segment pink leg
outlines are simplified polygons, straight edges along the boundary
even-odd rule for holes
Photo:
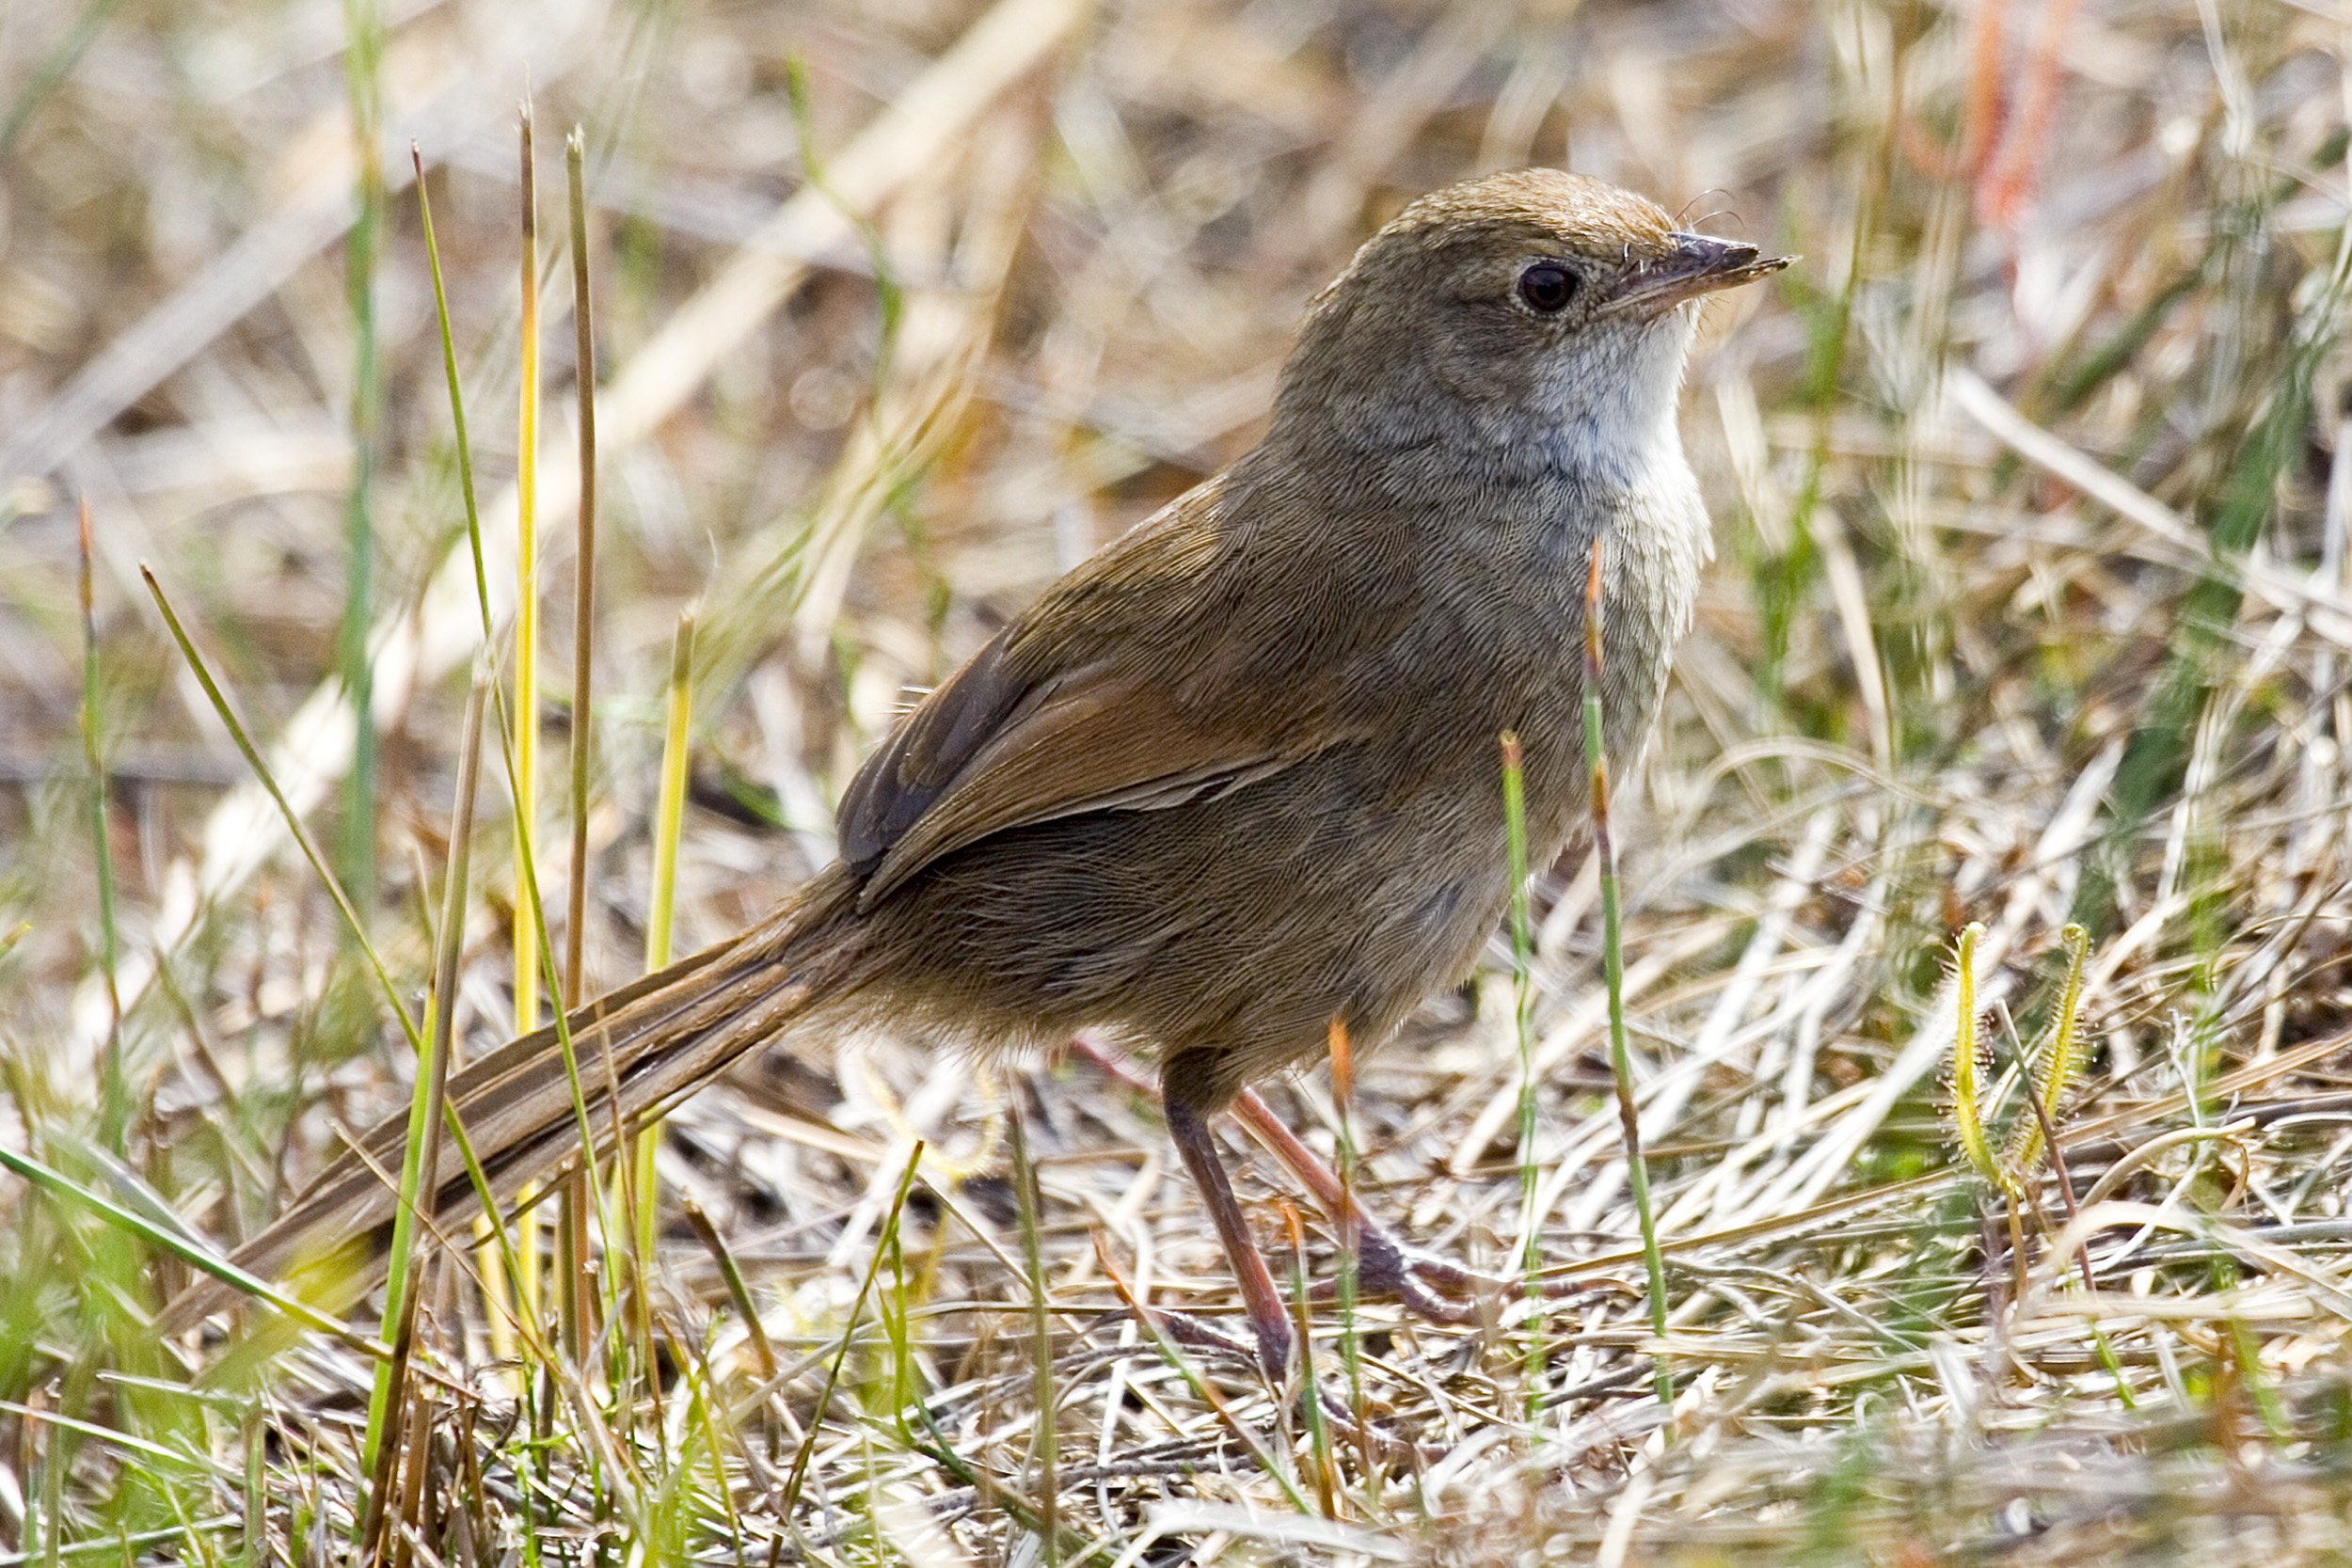
[[[1176,1097],[1163,1097],[1163,1106],[1169,1134],[1209,1209],[1212,1221],[1236,1276],[1248,1316],[1258,1340],[1262,1362],[1269,1377],[1279,1384],[1287,1373],[1294,1338],[1288,1318],[1270,1270],[1249,1232],[1205,1120],[1189,1105]]]
[[[1432,1322],[1461,1323],[1470,1317],[1470,1305],[1438,1293],[1487,1290],[1505,1293],[1525,1291],[1527,1281],[1476,1271],[1444,1257],[1411,1246],[1362,1208],[1327,1164],[1283,1123],[1254,1090],[1245,1089],[1231,1103],[1235,1117],[1306,1188],[1333,1224],[1355,1238],[1361,1289],[1392,1294],[1415,1314]],[[1170,1108],[1169,1131],[1210,1207],[1212,1218],[1242,1286],[1244,1300],[1264,1353],[1277,1335],[1286,1358],[1291,1334],[1264,1261],[1248,1234],[1240,1211],[1203,1122],[1197,1113],[1175,1114]],[[1159,1092],[1121,1058],[1080,1039],[1073,1048],[1117,1080],[1144,1093]],[[1542,1296],[1555,1300],[1591,1288],[1589,1284],[1551,1279],[1537,1286]],[[1263,1281],[1263,1290],[1253,1293],[1252,1272]],[[1317,1288],[1319,1297],[1332,1293],[1327,1283]]]

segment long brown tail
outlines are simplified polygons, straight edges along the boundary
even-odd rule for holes
[[[580,1090],[578,1102],[558,1032],[551,1024],[516,1038],[451,1075],[447,1100],[487,1180],[491,1200],[503,1208],[529,1183],[566,1171],[580,1161],[581,1112],[599,1158],[610,1153],[619,1136],[649,1122],[744,1053],[773,1038],[828,992],[833,976],[812,973],[804,937],[829,900],[815,890],[760,926],[580,1006],[567,1019]],[[296,1265],[338,1254],[332,1289],[339,1306],[376,1281],[389,1250],[409,1117],[403,1112],[380,1122],[333,1163],[274,1223],[237,1250],[230,1260],[250,1275],[273,1281]],[[434,1221],[447,1235],[480,1212],[483,1200],[454,1139],[444,1136],[432,1192]],[[182,1332],[235,1299],[234,1288],[208,1277],[177,1296],[158,1321],[163,1333]]]

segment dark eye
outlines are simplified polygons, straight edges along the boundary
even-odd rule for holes
[[[1540,313],[1550,314],[1565,309],[1575,295],[1579,280],[1575,274],[1557,264],[1543,262],[1529,266],[1518,279],[1518,293],[1527,305]]]

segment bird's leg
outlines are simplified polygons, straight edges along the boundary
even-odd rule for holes
[[[1231,1107],[1236,1117],[1311,1194],[1344,1236],[1353,1235],[1359,1255],[1358,1278],[1363,1290],[1391,1292],[1411,1310],[1432,1322],[1459,1323],[1470,1317],[1470,1305],[1438,1295],[1438,1289],[1458,1291],[1478,1289],[1524,1292],[1529,1282],[1475,1270],[1448,1258],[1406,1243],[1394,1230],[1363,1209],[1326,1163],[1284,1124],[1253,1090],[1244,1089]],[[1538,1281],[1537,1292],[1550,1300],[1581,1292],[1591,1286],[1569,1280]]]
[[[1460,1323],[1471,1316],[1470,1306],[1438,1293],[1480,1289],[1525,1292],[1529,1282],[1477,1271],[1443,1256],[1412,1245],[1358,1203],[1328,1165],[1274,1114],[1255,1090],[1244,1088],[1231,1102],[1235,1118],[1304,1186],[1343,1236],[1352,1236],[1359,1254],[1358,1279],[1362,1290],[1389,1292],[1427,1322]],[[1161,1092],[1120,1055],[1081,1037],[1072,1046],[1119,1082],[1148,1095]],[[1233,1225],[1240,1226],[1238,1207],[1204,1131],[1201,1141],[1216,1184],[1233,1209]],[[1538,1281],[1536,1291],[1549,1300],[1583,1292],[1590,1284],[1567,1280]],[[1205,1195],[1213,1189],[1191,1152],[1184,1156]],[[1232,1242],[1226,1241],[1238,1275],[1246,1274]],[[1334,1293],[1330,1281],[1314,1291],[1319,1298]],[[1243,1231],[1243,1243],[1254,1259],[1257,1251]],[[1177,1123],[1171,1115],[1168,1126],[1173,1136]],[[1220,1239],[1229,1236],[1220,1221]]]
[[[1231,1106],[1237,1118],[1311,1194],[1345,1240],[1351,1240],[1358,1253],[1357,1277],[1361,1290],[1391,1294],[1416,1314],[1431,1322],[1460,1323],[1471,1316],[1469,1305],[1438,1295],[1432,1284],[1458,1290],[1472,1285],[1506,1286],[1508,1282],[1485,1276],[1440,1256],[1412,1247],[1361,1206],[1331,1169],[1273,1113],[1255,1090],[1243,1089]]]
[[[1205,1203],[1239,1286],[1246,1310],[1257,1337],[1262,1362],[1269,1377],[1279,1383],[1287,1373],[1294,1337],[1270,1269],[1250,1234],[1206,1122],[1184,1094],[1162,1093],[1166,1127]]]

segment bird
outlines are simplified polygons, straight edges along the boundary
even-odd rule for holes
[[[1050,1048],[1082,1032],[1155,1064],[1166,1125],[1232,1264],[1262,1362],[1278,1375],[1294,1352],[1291,1324],[1218,1156],[1211,1123],[1253,1084],[1324,1051],[1337,1028],[1360,1049],[1383,1042],[1425,998],[1464,979],[1515,892],[1498,736],[1519,737],[1528,864],[1548,865],[1588,828],[1583,646],[1588,562],[1595,556],[1609,649],[1598,701],[1605,754],[1629,767],[1649,735],[1712,547],[1708,516],[1677,433],[1677,403],[1701,301],[1788,265],[1747,243],[1682,230],[1654,200],[1587,176],[1531,167],[1463,181],[1406,204],[1308,305],[1259,445],[1076,565],[920,700],[856,775],[837,807],[838,857],[751,928],[581,1006],[566,1020],[584,1108],[552,1025],[528,1033],[452,1073],[447,1100],[499,1205],[630,1128],[644,1126],[750,1051],[873,1029],[988,1060]],[[397,1199],[379,1173],[399,1167],[405,1117],[367,1132],[231,1260],[261,1278],[343,1244],[381,1260]],[[444,1227],[478,1212],[484,1196],[448,1146],[423,1191]],[[212,1280],[183,1292],[163,1323],[189,1326],[230,1296]],[[1365,1286],[1403,1288],[1411,1259],[1391,1243]]]

